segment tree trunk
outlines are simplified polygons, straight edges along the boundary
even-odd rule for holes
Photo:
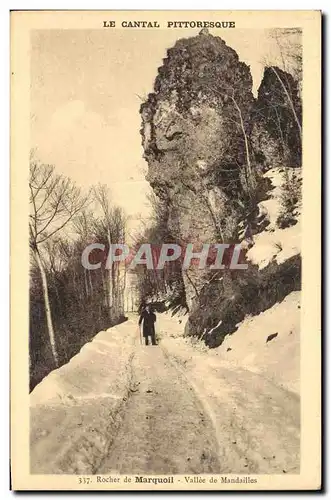
[[[87,281],[87,271],[84,267],[84,280],[85,290],[86,296],[88,299],[89,293]]]
[[[108,291],[109,304],[110,316],[113,305],[113,262],[111,262],[111,264],[108,270],[109,275],[108,284],[109,284]],[[108,235],[109,251],[111,251],[111,241],[110,232],[108,228]]]
[[[107,307],[108,303],[107,292],[107,286],[104,277],[103,270],[104,269],[100,268],[101,274],[102,283],[103,295],[103,303],[104,307]]]
[[[275,68],[272,66],[271,68],[276,76],[282,87],[287,98],[292,112],[297,125],[300,137],[301,139],[302,137],[302,128],[298,117],[291,97],[284,83],[277,72]]]
[[[88,272],[89,284],[90,285],[91,295],[93,295],[93,285],[91,275],[90,270],[86,271]]]
[[[232,100],[237,110],[239,116],[240,124],[241,129],[243,134],[245,146],[246,159],[247,165],[247,171],[248,175],[246,175],[246,182],[254,186],[255,182],[252,171],[252,168],[250,156],[248,140],[242,116],[241,110],[234,97],[231,97]],[[247,185],[248,189],[251,186]]]
[[[53,356],[56,367],[60,366],[59,365],[59,361],[55,343],[55,338],[53,325],[51,312],[48,291],[47,278],[46,273],[37,247],[34,251],[34,255],[38,266],[40,271],[42,282],[42,288],[44,300],[46,317],[47,326],[50,343]]]
[[[123,315],[124,317],[125,307],[124,303],[125,299],[126,284],[127,286],[126,279],[127,276],[126,271],[127,273],[125,264],[124,267],[123,274],[124,272],[123,279],[123,284],[122,295],[123,311]]]

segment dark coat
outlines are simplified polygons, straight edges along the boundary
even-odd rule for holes
[[[144,309],[140,316],[139,321],[139,327],[143,321],[143,335],[144,337],[153,336],[155,335],[155,329],[154,324],[156,321],[156,315],[152,312],[149,313],[145,310]]]

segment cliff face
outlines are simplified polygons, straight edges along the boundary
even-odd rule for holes
[[[289,92],[287,75],[283,72],[276,73],[272,68],[266,69],[257,100],[252,95],[252,79],[249,67],[239,60],[237,53],[221,39],[204,32],[195,37],[179,40],[173,48],[169,49],[155,80],[154,90],[141,107],[142,125],[141,131],[144,156],[148,164],[147,179],[159,199],[167,205],[168,228],[171,239],[184,247],[189,243],[193,243],[197,252],[202,243],[237,243],[252,239],[267,223],[264,216],[259,213],[259,203],[266,197],[270,183],[262,174],[275,157],[278,163],[286,157],[291,158],[291,149],[297,147],[294,115],[287,94],[294,99],[296,91],[295,83],[291,81]],[[206,322],[207,328],[213,328],[219,321],[217,303],[230,304],[229,312],[233,307],[233,297],[227,296],[228,291],[238,290],[238,282],[245,281],[230,272],[218,275],[216,284],[210,270],[201,271],[193,267],[183,273],[187,305],[190,310],[189,332],[198,335],[201,324],[200,311],[203,303],[204,310],[210,310]],[[281,113],[281,120],[275,131],[273,111],[276,101],[287,112]],[[257,270],[253,269],[250,274],[255,283]],[[278,92],[276,96],[269,98],[275,86]],[[282,84],[285,80],[285,96]],[[286,135],[279,136],[283,129]]]
[[[258,97],[253,107],[252,118],[253,125],[252,130],[252,142],[256,156],[263,163],[268,166],[288,165],[289,166],[301,166],[301,131],[302,113],[301,102],[299,94],[299,83],[294,80],[293,76],[277,67],[272,66],[265,68],[263,76],[258,92]]]

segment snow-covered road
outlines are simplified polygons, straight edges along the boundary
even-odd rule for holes
[[[159,346],[142,346],[138,345],[133,358],[133,382],[122,425],[104,461],[97,472],[104,474],[112,473],[131,474],[145,473],[164,474],[182,474],[218,473],[220,468],[215,430],[208,416],[192,388],[185,379],[167,359]]]
[[[31,427],[30,440],[31,471],[35,473],[107,474],[112,473],[139,474],[182,474],[219,473],[258,474],[269,473],[282,474],[299,472],[300,442],[300,400],[297,394],[277,385],[263,375],[236,365],[230,365],[210,352],[200,352],[177,334],[184,324],[171,317],[159,315],[158,324],[161,339],[158,346],[144,346],[140,345],[136,316],[130,317],[129,321],[99,334],[66,365],[48,375],[31,393]]]

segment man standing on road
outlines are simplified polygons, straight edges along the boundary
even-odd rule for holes
[[[152,312],[150,304],[147,304],[145,308],[142,312],[139,319],[139,329],[141,326],[142,321],[143,323],[143,335],[145,339],[145,345],[149,345],[149,337],[151,337],[151,339],[152,345],[156,345],[155,330],[154,323],[155,325],[156,319],[156,315]]]

